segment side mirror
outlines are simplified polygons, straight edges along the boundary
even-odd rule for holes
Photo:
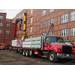
[[[49,44],[45,43],[45,47],[46,46]]]

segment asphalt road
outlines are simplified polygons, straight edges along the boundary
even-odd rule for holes
[[[19,53],[16,53],[12,51],[4,50],[0,50],[0,65],[75,65],[75,61],[69,60],[60,60],[59,62],[55,63],[53,63],[49,62],[47,58],[36,56],[38,57],[26,57]]]

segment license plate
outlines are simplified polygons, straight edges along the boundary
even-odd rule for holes
[[[66,56],[69,56],[69,54],[66,54]]]

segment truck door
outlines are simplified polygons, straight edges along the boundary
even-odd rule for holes
[[[49,37],[47,37],[45,42],[44,45],[44,50],[48,50],[48,45],[50,42],[50,41]]]

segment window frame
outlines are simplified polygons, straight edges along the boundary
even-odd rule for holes
[[[7,31],[4,33],[9,34],[11,33],[6,32],[10,30],[6,30]]]
[[[0,23],[1,24],[2,24],[1,26],[0,24],[1,28],[3,25],[3,23]]]
[[[46,21],[43,21],[42,23],[42,27],[46,27]]]
[[[4,33],[3,32],[3,30],[0,30],[0,34]]]
[[[46,14],[46,9],[42,11],[42,16],[45,16]]]
[[[65,30],[61,30],[61,37],[66,37],[69,36],[69,30],[67,29],[63,29]],[[68,32],[67,33],[67,31],[68,31]],[[63,36],[62,35],[63,33]]]
[[[70,14],[70,18],[71,16],[70,21],[72,21],[70,22],[75,21],[75,11],[72,11]]]
[[[75,36],[75,28],[71,28],[71,36],[74,36]],[[72,32],[72,30],[73,30],[73,31]],[[74,35],[72,35],[72,34],[73,34]]]
[[[54,9],[50,9],[50,13],[54,12]]]
[[[68,12],[67,14],[61,15],[61,24],[68,23],[69,17]]]
[[[51,25],[53,21],[54,24],[54,18],[53,18],[49,20],[49,25]]]
[[[8,24],[7,22],[6,27],[11,27],[11,24]]]
[[[3,19],[3,17],[4,16],[0,15],[0,19]]]

